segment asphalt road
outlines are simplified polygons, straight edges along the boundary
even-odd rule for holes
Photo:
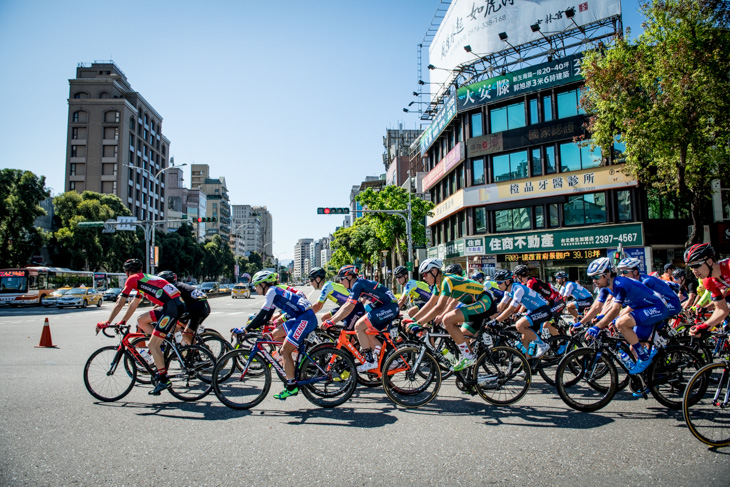
[[[473,485],[477,484],[600,485],[727,486],[730,482],[730,449],[710,450],[690,435],[679,412],[669,411],[653,400],[636,400],[622,391],[607,408],[593,414],[571,411],[538,376],[525,399],[509,407],[490,406],[477,397],[463,396],[450,381],[444,383],[438,397],[428,406],[415,410],[396,409],[379,389],[358,389],[350,401],[333,410],[318,409],[300,395],[281,402],[270,397],[251,411],[234,411],[220,404],[213,394],[196,403],[181,403],[165,392],[159,398],[147,395],[150,386],[138,386],[119,403],[100,403],[90,396],[83,385],[82,371],[87,358],[97,348],[117,342],[94,333],[94,324],[107,318],[112,305],[106,302],[101,309],[60,310],[37,308],[0,310],[0,325],[5,343],[0,362],[0,485]],[[224,332],[240,324],[261,305],[261,296],[248,299],[212,298],[213,313],[205,324]],[[49,318],[53,340],[58,349],[37,349],[45,316]],[[270,395],[282,388],[275,378]]]

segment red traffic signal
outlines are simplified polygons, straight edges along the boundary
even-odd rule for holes
[[[347,207],[319,207],[317,210],[317,214],[326,214],[324,215],[333,214],[349,214],[351,210]]]

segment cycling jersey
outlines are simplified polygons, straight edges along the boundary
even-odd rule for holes
[[[403,295],[409,295],[412,302],[419,301],[428,301],[432,297],[431,288],[424,282],[411,279],[405,284],[403,291]]]
[[[306,298],[277,286],[271,286],[267,291],[264,298],[264,303],[261,309],[265,311],[273,310],[274,307],[278,308],[292,318],[295,318],[303,314],[311,308],[311,304]]]
[[[553,303],[562,296],[557,292],[547,283],[534,277],[528,279],[526,284],[528,288],[532,289],[539,293],[548,303]]]
[[[684,302],[688,298],[690,294],[695,294],[697,297],[700,293],[698,291],[699,284],[697,280],[691,279],[689,277],[685,277],[684,283],[680,287],[681,300]]]
[[[681,311],[681,304],[678,296],[669,285],[669,281],[667,281],[651,276],[640,274],[640,279],[642,283],[648,287],[662,298],[669,311],[669,316],[673,316]]]
[[[374,309],[390,303],[397,303],[397,300],[392,292],[384,286],[375,281],[368,280],[363,278],[358,278],[352,286],[347,302],[353,304],[357,303],[358,299],[361,297],[365,297],[372,302]]]
[[[302,291],[284,284],[279,284],[275,287],[277,287],[283,290],[288,291],[301,297],[307,298],[306,294]]]
[[[192,286],[187,284],[178,282],[175,286],[179,291],[182,298],[185,303],[187,312],[192,313],[209,307],[207,303],[207,298],[206,294]]]
[[[349,293],[347,289],[342,285],[328,280],[324,285],[318,300],[319,303],[324,303],[328,299],[334,302],[339,306],[342,306],[347,300]]]
[[[484,283],[484,289],[489,292],[493,295],[496,301],[500,301],[504,295],[504,291],[501,290],[499,286],[495,281],[489,280]]]
[[[437,285],[435,291],[442,296],[447,296],[466,304],[471,304],[477,301],[482,295],[486,294],[484,287],[481,283],[459,276],[449,274],[444,276],[440,284]]]
[[[591,292],[586,289],[578,283],[571,281],[566,281],[566,283],[561,287],[559,292],[562,296],[566,298],[571,296],[577,301],[581,301],[593,298]]]
[[[534,290],[518,282],[513,282],[509,292],[505,292],[500,304],[511,302],[510,307],[519,307],[520,304],[524,305],[529,312],[550,305],[547,301]]]
[[[180,291],[174,286],[165,280],[157,276],[146,274],[141,272],[129,276],[125,282],[125,286],[121,294],[125,298],[129,296],[132,290],[137,289],[139,298],[146,296],[155,305],[162,306],[169,301],[180,297]]]
[[[635,309],[643,308],[651,306],[664,307],[664,302],[649,288],[641,282],[626,277],[616,276],[613,281],[613,290],[614,302]]]
[[[711,297],[713,301],[724,299],[722,291],[726,289],[730,288],[730,259],[725,259],[716,263],[720,267],[721,275],[719,278],[709,277],[702,280],[703,285],[705,289],[711,292]]]

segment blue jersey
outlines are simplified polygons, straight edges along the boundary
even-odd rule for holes
[[[634,309],[639,309],[654,306],[664,310],[666,307],[662,299],[658,296],[649,288],[641,282],[626,277],[616,276],[613,281],[613,290],[614,302],[630,307]]]
[[[578,301],[588,300],[593,298],[591,292],[586,289],[581,285],[572,281],[567,281],[560,289],[560,294],[565,297],[573,296],[577,302]]]
[[[667,306],[674,315],[681,310],[681,304],[678,295],[673,290],[668,281],[665,281],[656,277],[641,274],[640,276],[641,282],[663,298],[666,302]]]
[[[276,286],[271,286],[265,294],[265,299],[262,310],[270,310],[275,307],[285,313],[291,318],[296,318],[311,309],[311,304],[307,299],[289,291]]]
[[[376,308],[387,304],[397,302],[393,292],[377,282],[361,278],[355,281],[352,287],[348,299],[348,303],[357,304],[359,297],[366,297]]]
[[[518,307],[521,303],[530,312],[542,307],[548,306],[548,301],[546,300],[534,290],[517,282],[513,282],[510,291],[505,293],[500,303],[507,303],[511,300],[510,307]]]

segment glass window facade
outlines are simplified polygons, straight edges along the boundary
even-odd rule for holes
[[[591,151],[590,145],[579,146],[578,144],[571,142],[559,144],[560,152],[560,168],[561,172],[574,171],[592,168],[600,166],[602,157],[600,147],[596,147],[594,151]]]
[[[527,151],[520,151],[507,154],[503,154],[492,158],[493,173],[494,177],[494,182],[506,181],[515,179],[526,178],[527,174],[528,162]]]
[[[555,155],[555,147],[551,145],[545,147],[545,170],[546,174],[553,174],[557,172],[556,160]]]
[[[563,204],[563,210],[564,226],[575,226],[602,223],[606,222],[606,202],[605,193],[596,193],[573,196],[569,198],[568,202]]]
[[[523,230],[529,230],[531,227],[531,208],[517,208],[506,210],[501,210],[495,211],[495,229],[497,232],[501,232]]]
[[[526,126],[525,111],[525,106],[524,101],[504,107],[491,109],[489,112],[490,120],[490,129],[491,133],[496,133]]]
[[[540,148],[535,148],[531,150],[531,166],[532,176],[542,175],[542,166],[541,153]]]
[[[538,104],[538,98],[534,98],[529,100],[529,108],[530,120],[530,124],[534,124],[539,123]]]
[[[486,181],[485,176],[484,158],[472,159],[472,176],[471,185],[478,185],[485,184]]]
[[[486,233],[487,228],[486,225],[486,208],[476,208],[474,213],[475,219],[475,233],[479,234]]]
[[[471,126],[471,137],[477,137],[485,134],[484,133],[482,118],[482,112],[471,113],[470,119],[471,121],[470,128]]]
[[[552,99],[552,95],[548,95],[543,97],[543,116],[544,122],[553,121]]]
[[[576,89],[569,91],[557,94],[557,118],[560,119],[575,116],[581,114],[585,114],[585,111],[579,106],[580,90]]]
[[[622,191],[617,191],[616,194],[617,200],[618,212],[617,212],[619,221],[632,221],[632,211],[631,192],[628,190],[624,190]]]

